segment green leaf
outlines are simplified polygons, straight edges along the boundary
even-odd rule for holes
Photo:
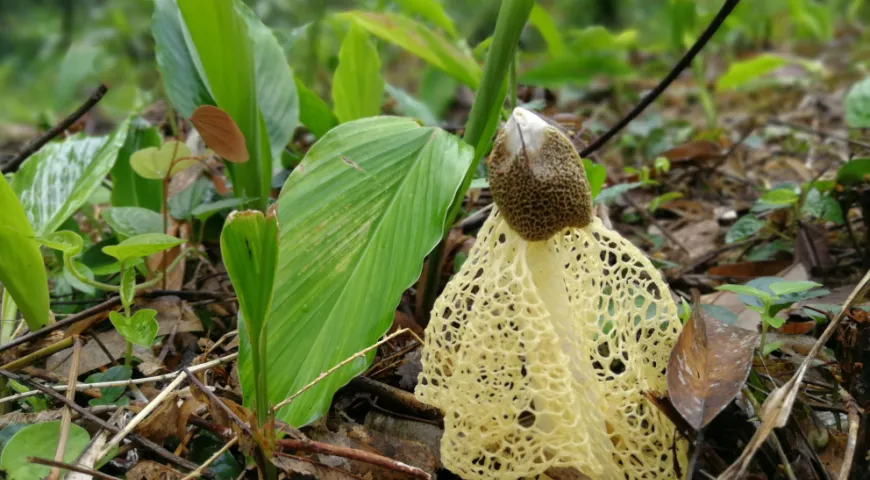
[[[190,149],[182,142],[171,140],[158,147],[148,147],[134,152],[130,157],[130,166],[141,177],[152,180],[163,180],[169,172],[170,177],[195,164],[198,160],[190,159],[177,161],[173,167],[172,162],[192,155]]]
[[[838,170],[836,176],[837,183],[847,186],[862,184],[870,181],[870,158],[856,158],[842,165]]]
[[[9,480],[32,480],[46,477],[50,473],[51,467],[30,463],[28,457],[36,457],[53,459],[60,439],[60,421],[54,421],[30,425],[20,430],[12,436],[5,445],[0,456],[0,466],[6,471]],[[66,446],[63,458],[63,463],[73,463],[88,445],[90,438],[86,430],[75,424],[70,424]],[[61,470],[61,475],[65,474],[67,470]]]
[[[116,245],[107,246],[102,249],[104,253],[118,259],[118,261],[123,263],[131,259],[145,257],[171,248],[181,244],[183,240],[161,233],[150,233],[135,236],[127,239]]]
[[[131,379],[132,371],[130,367],[122,365],[118,365],[110,368],[104,372],[94,373],[87,377],[85,381],[87,383],[105,382],[127,380]],[[118,387],[109,387],[100,389],[101,397],[88,400],[90,406],[105,405],[122,405],[128,402],[124,401],[119,402],[119,398],[127,388],[123,386]]]
[[[102,217],[111,228],[114,231],[126,237],[132,237],[143,234],[150,233],[163,233],[163,220],[161,215],[153,210],[137,207],[113,207],[103,210]]]
[[[92,285],[84,282],[75,276],[70,270],[66,264],[64,264],[62,272],[63,279],[75,289],[87,295],[96,295],[96,288]],[[86,265],[76,260],[71,260],[77,272],[83,275],[90,280],[94,280],[94,275],[92,270]]]
[[[776,70],[790,63],[789,59],[775,54],[765,53],[756,56],[750,59],[733,62],[725,73],[717,81],[716,87],[719,91],[731,89],[738,89],[746,86],[755,80]]]
[[[738,316],[728,309],[719,305],[709,304],[702,304],[701,306],[706,313],[723,322],[729,325],[736,325],[738,320]]]
[[[150,147],[160,147],[162,139],[157,128],[148,126],[143,120],[134,120],[131,124],[125,143],[119,152],[117,160],[111,171],[112,184],[111,197],[111,206],[116,207],[140,207],[159,212],[161,208],[162,196],[162,182],[158,180],[147,179],[134,173],[129,160],[135,151]]]
[[[768,325],[773,328],[778,329],[784,324],[786,319],[778,317],[774,315],[769,315],[762,312],[761,317],[763,323]]]
[[[680,192],[669,192],[653,198],[648,207],[649,211],[653,212],[657,209],[662,205],[676,199],[682,198],[683,194]]]
[[[567,53],[568,49],[553,19],[547,11],[536,2],[531,12],[529,19],[529,23],[537,29],[547,44],[549,53],[551,57],[562,57]]]
[[[438,128],[422,127],[407,118],[377,117],[347,123],[333,129],[309,150],[300,167],[288,178],[277,203],[281,228],[280,261],[269,324],[267,374],[272,404],[278,403],[339,362],[374,343],[388,328],[403,291],[419,277],[423,258],[441,239],[447,210],[472,160],[472,148]],[[320,417],[328,408],[334,391],[367,367],[371,354],[336,371],[277,412],[277,418],[299,427]],[[238,362],[246,401],[250,405],[252,365]],[[241,351],[251,348],[246,335],[241,335]],[[370,294],[373,283],[378,285],[378,295]]]
[[[355,10],[339,14],[339,16],[351,20],[371,34],[396,45],[419,57],[428,63],[444,71],[456,79],[475,90],[479,85],[483,70],[469,53],[446,40],[442,36],[419,23],[403,15],[388,13],[378,13]]]
[[[767,356],[775,351],[780,349],[782,345],[782,341],[777,341],[773,342],[769,342],[764,345],[762,351],[762,356]],[[778,326],[773,328],[779,328]]]
[[[750,213],[739,218],[731,227],[726,234],[725,243],[729,244],[742,241],[750,238],[761,230],[766,225],[765,221],[759,219]]]
[[[303,84],[299,78],[295,76],[295,82],[300,104],[299,110],[300,120],[317,138],[321,137],[338,124],[338,122],[329,106],[313,91]]]
[[[121,336],[126,340],[134,344],[146,347],[150,347],[156,337],[158,330],[158,324],[155,318],[157,311],[153,309],[140,309],[130,317],[115,311],[110,311],[109,316],[111,322]]]
[[[136,291],[136,269],[131,266],[122,266],[122,272],[120,284],[120,297],[122,305],[127,309],[132,305]]]
[[[17,305],[31,331],[37,330],[46,324],[49,318],[49,295],[44,264],[38,243],[33,241],[34,232],[21,204],[4,176],[0,173],[0,209],[3,219],[0,223],[0,282]]]
[[[458,35],[452,19],[446,14],[440,1],[436,0],[395,0],[402,10],[407,15],[417,15],[425,19],[435,25],[454,38]]]
[[[210,203],[200,204],[191,210],[189,214],[204,222],[213,215],[223,210],[235,207],[244,202],[245,199],[241,198],[226,198]]]
[[[75,135],[61,142],[49,143],[24,162],[12,181],[12,188],[18,196],[36,235],[43,236],[54,231],[84,204],[110,171],[126,138],[130,119],[123,121],[109,137],[90,137]]]
[[[722,285],[716,288],[717,290],[730,292],[747,295],[758,298],[764,300],[770,300],[770,295],[768,293],[753,287],[745,285],[739,285],[725,284],[727,285]]]
[[[342,123],[379,114],[384,90],[384,81],[380,73],[380,62],[376,47],[361,28],[352,24],[342,43],[339,53],[339,63],[334,75],[332,85],[332,92],[335,115]]]
[[[848,126],[852,128],[870,128],[870,76],[854,84],[849,90],[844,99],[845,107],[845,119]]]
[[[83,248],[83,240],[77,233],[70,231],[60,231],[41,237],[35,237],[34,240],[40,244],[53,249],[61,251],[64,255],[73,257],[79,254]]]
[[[587,159],[583,159],[583,163],[590,188],[592,198],[596,198],[601,191],[606,179],[606,169],[604,166]]]
[[[519,83],[540,86],[561,86],[565,85],[584,86],[600,75],[616,78],[630,76],[634,70],[624,57],[606,52],[592,52],[576,53],[548,60],[541,64],[522,73],[519,77]]]
[[[759,200],[766,203],[781,205],[792,205],[798,201],[799,196],[792,188],[779,188],[766,192]]]
[[[823,285],[809,281],[779,281],[770,284],[769,287],[772,292],[777,295],[783,295],[804,292]]]
[[[168,209],[171,216],[182,221],[188,219],[192,216],[195,209],[203,204],[207,194],[212,187],[212,183],[208,180],[204,178],[199,178],[183,190],[172,197],[168,200]]]
[[[429,109],[427,105],[414,98],[402,89],[386,84],[385,87],[390,96],[396,101],[396,108],[397,112],[404,116],[413,118],[420,121],[425,126],[435,126],[439,123],[436,117]]]
[[[619,184],[609,187],[601,189],[598,195],[594,197],[594,203],[608,205],[614,202],[624,193],[643,186],[643,182],[630,182],[632,183]]]

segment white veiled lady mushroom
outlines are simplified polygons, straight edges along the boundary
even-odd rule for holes
[[[470,256],[436,302],[426,334],[417,398],[442,410],[446,427],[440,450],[445,467],[467,479],[507,479],[539,476],[552,467],[571,467],[594,479],[673,479],[685,474],[687,442],[679,438],[672,423],[646,399],[644,393],[666,394],[665,368],[680,328],[676,307],[660,275],[642,252],[592,215],[592,201],[581,159],[568,138],[527,109],[517,108],[496,140],[488,165],[491,189],[497,206],[482,228]]]

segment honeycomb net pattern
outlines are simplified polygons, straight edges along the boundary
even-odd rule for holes
[[[416,391],[417,398],[442,410],[446,429],[440,449],[444,466],[466,479],[534,478],[552,467],[572,467],[593,479],[675,479],[685,474],[687,444],[676,433],[673,424],[645,398],[644,391],[662,395],[667,391],[664,370],[680,329],[675,306],[658,272],[637,248],[595,219],[584,228],[570,228],[543,242],[527,242],[509,227],[495,208],[481,231],[468,259],[437,301],[427,330],[422,358],[423,368]]]

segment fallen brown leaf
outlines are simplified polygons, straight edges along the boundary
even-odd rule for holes
[[[357,480],[363,478],[343,471],[337,468],[328,466],[307,458],[283,454],[272,458],[272,463],[289,475],[289,478],[294,478],[320,480]]]
[[[667,371],[668,394],[673,405],[694,429],[700,430],[711,421],[734,399],[741,389],[748,375],[754,349],[759,335],[755,332],[728,325],[705,313],[701,306],[698,292],[693,290],[693,313],[683,329],[670,355]]]
[[[141,460],[125,475],[126,480],[175,480],[183,477],[170,468],[153,461],[147,460]]]
[[[672,163],[691,162],[697,162],[724,158],[721,148],[717,143],[706,140],[694,140],[670,149],[660,154],[662,156],[669,159]]]
[[[230,115],[215,106],[207,105],[201,105],[194,110],[191,120],[208,147],[212,149],[217,155],[231,162],[246,162],[250,158],[246,145],[246,139]]]

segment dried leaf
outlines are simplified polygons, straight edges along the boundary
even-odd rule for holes
[[[172,395],[166,399],[136,428],[136,432],[145,437],[159,444],[169,437],[178,436],[178,429],[180,409],[177,400],[177,395]],[[180,437],[183,438],[183,429]]]
[[[801,322],[795,322],[787,323],[778,329],[779,333],[794,335],[802,335],[807,333],[813,330],[816,326],[816,322],[812,320]]]
[[[191,120],[208,147],[221,157],[232,162],[248,162],[249,156],[244,135],[229,114],[218,108],[210,105],[201,105],[194,110]]]
[[[147,460],[141,460],[125,475],[126,480],[176,480],[182,477],[176,472],[170,468],[153,461]]]
[[[693,291],[693,313],[680,335],[671,353],[667,370],[668,392],[672,403],[693,428],[699,430],[715,418],[736,396],[742,387],[748,375],[758,333],[728,325],[705,313],[700,304],[699,293]]]
[[[274,456],[271,460],[277,467],[287,473],[290,478],[325,480],[353,480],[362,478],[343,471],[337,468],[328,466],[307,458],[287,455]]]
[[[762,406],[760,414],[762,422],[738,459],[724,472],[719,476],[719,480],[736,480],[744,477],[744,473],[748,467],[755,453],[766,441],[773,428],[781,428],[787,424],[790,414],[804,377],[810,365],[836,330],[850,308],[860,300],[867,297],[868,286],[870,286],[870,272],[868,272],[859,283],[853,291],[834,320],[830,323],[809,353],[804,359],[794,376],[787,382],[770,393]]]
[[[717,143],[706,140],[694,140],[670,149],[659,155],[669,159],[672,163],[689,162],[698,162],[724,158],[720,147]]]

